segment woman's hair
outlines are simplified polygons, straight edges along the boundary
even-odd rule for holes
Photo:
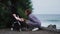
[[[25,12],[26,13],[29,15],[29,13],[30,15],[32,11],[28,9],[26,9]]]

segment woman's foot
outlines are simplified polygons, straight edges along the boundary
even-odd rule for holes
[[[32,31],[36,31],[40,29],[39,28],[36,28],[32,29]]]

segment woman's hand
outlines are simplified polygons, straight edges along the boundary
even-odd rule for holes
[[[23,23],[24,19],[25,18],[20,18]]]

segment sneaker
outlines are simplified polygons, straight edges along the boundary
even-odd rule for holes
[[[32,31],[36,31],[40,29],[39,28],[36,28],[32,29]]]

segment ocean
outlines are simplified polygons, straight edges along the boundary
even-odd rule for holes
[[[60,29],[60,14],[35,14],[36,17],[40,20],[41,24],[41,26],[48,27],[48,25],[53,24],[51,25],[56,25],[57,29]]]

